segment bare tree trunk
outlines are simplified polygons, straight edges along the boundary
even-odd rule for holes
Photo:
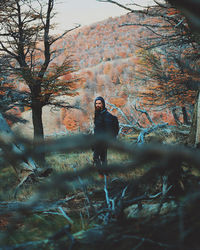
[[[40,103],[38,104],[33,104],[32,107],[32,119],[34,131],[34,139],[44,139],[43,125],[42,120],[42,107]]]
[[[185,105],[183,108],[182,106],[182,111],[184,124],[189,125],[189,123],[187,111]]]
[[[32,119],[34,131],[34,138],[35,140],[38,139],[44,140],[44,134],[42,118],[42,106],[40,102],[34,102],[32,105]],[[40,158],[40,163],[44,163],[45,159],[45,154],[42,152],[41,151]]]
[[[175,121],[178,126],[182,125],[181,124],[181,123],[178,116],[176,112],[176,108],[174,106],[172,109],[172,113]]]
[[[196,131],[195,142],[195,146],[200,147],[200,92],[198,91],[197,99],[197,103],[196,106],[197,104],[196,117]]]
[[[195,103],[194,107],[193,114],[192,122],[190,130],[190,135],[188,139],[188,144],[191,145],[199,147],[200,141],[200,93],[198,90]]]

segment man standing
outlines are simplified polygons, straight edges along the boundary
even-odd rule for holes
[[[100,96],[95,99],[95,104],[94,102],[95,107],[94,126],[94,135],[100,135],[104,136],[108,135],[113,137],[113,138],[117,136],[119,130],[119,126],[117,117],[108,112],[105,106],[105,101],[103,97]],[[101,167],[102,165],[105,166],[107,165],[107,147],[102,147],[96,146],[94,147],[93,160],[94,166]]]

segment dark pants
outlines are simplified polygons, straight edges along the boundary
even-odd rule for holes
[[[107,163],[107,148],[95,147],[94,149],[93,156],[93,160],[94,164],[98,169],[100,174],[101,172],[102,174],[101,168],[103,164],[103,167],[106,167]]]

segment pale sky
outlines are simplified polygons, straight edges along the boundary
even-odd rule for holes
[[[87,25],[106,19],[110,17],[114,17],[122,15],[127,13],[129,12],[111,3],[107,3],[99,2],[95,0],[60,0],[60,3],[56,6],[57,12],[57,23],[60,24],[56,27],[58,32],[63,32],[64,30],[72,28],[74,24],[78,23],[82,26]],[[121,0],[117,2],[120,2],[124,4],[133,2],[142,5],[147,5],[152,3],[152,0]]]

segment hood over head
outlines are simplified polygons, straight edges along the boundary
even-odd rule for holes
[[[105,109],[105,101],[103,97],[99,96],[95,99],[94,105],[95,105],[97,100],[100,100],[101,101],[103,105],[103,109]]]

